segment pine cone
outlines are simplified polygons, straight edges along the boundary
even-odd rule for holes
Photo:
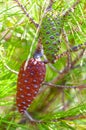
[[[18,109],[20,113],[24,113],[24,112],[30,105],[38,93],[41,83],[44,81],[46,71],[45,64],[41,61],[39,59],[31,58],[28,62],[28,64],[25,70],[24,71],[25,62],[23,63],[21,67],[18,75],[17,88],[17,93],[16,97],[17,95],[16,101]]]
[[[40,29],[39,35],[41,38],[44,50],[44,53],[49,61],[49,62],[53,63],[55,59],[55,54],[56,56],[59,50],[61,45],[60,44],[60,38],[61,30],[63,25],[61,17],[56,15],[54,17],[55,12],[53,15],[52,11],[51,11],[47,13],[43,19]]]

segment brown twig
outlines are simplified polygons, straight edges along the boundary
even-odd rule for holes
[[[71,48],[66,51],[63,52],[63,53],[56,56],[56,60],[58,60],[63,57],[66,56],[67,56],[68,52],[76,52],[80,50],[81,49],[83,49],[83,51],[86,47],[86,42],[83,44],[81,44],[77,46],[75,46]]]
[[[60,88],[69,89],[73,89],[71,88],[76,89],[81,89],[86,88],[86,85],[73,86],[68,86],[62,85],[58,85],[48,82],[44,82],[43,85],[46,85],[52,87]]]
[[[67,54],[67,58],[68,56],[67,61],[67,65],[69,69],[71,66],[72,58],[71,60],[70,48],[69,44],[70,46],[67,34],[65,30],[63,28],[63,33],[65,41],[66,46],[68,51]]]
[[[29,16],[29,14],[26,9],[19,1],[20,0],[12,0],[15,1],[24,13],[28,18],[29,18],[30,22],[34,24],[37,29],[39,25]]]
[[[52,9],[52,6],[54,1],[52,0],[50,0],[49,3],[49,4],[46,10],[47,11]]]
[[[50,90],[50,91],[45,99],[46,102],[47,98],[49,98],[49,97],[52,93],[52,89],[55,87],[58,89],[55,94],[58,96],[59,96],[59,93],[60,95],[64,88],[65,89],[73,89],[71,88],[76,89],[80,89],[80,90],[84,88],[86,88],[86,85],[74,86],[58,85],[56,84],[59,80],[63,79],[66,74],[68,74],[69,71],[74,68],[75,65],[79,60],[82,56],[84,52],[82,51],[80,54],[78,60],[76,57],[75,61],[77,61],[73,63],[72,61],[72,66],[69,68],[67,68],[67,65],[62,72],[60,73],[62,74],[60,74],[54,79],[48,83],[47,84],[46,82],[42,84],[45,85],[42,89],[40,89],[39,93],[43,93],[49,86]],[[43,105],[41,108],[41,110],[47,110],[45,109],[49,108],[46,106],[49,106],[49,103],[47,103],[44,109],[43,109]],[[53,101],[52,99],[51,101]]]
[[[58,74],[60,75],[58,76],[51,81],[52,83],[56,83],[60,80],[72,69],[73,69],[74,65],[78,62],[81,57],[83,56],[84,50],[82,50],[79,56],[77,57],[79,58],[77,58],[71,63],[71,67],[69,69],[67,65],[63,70],[62,73]]]
[[[86,115],[76,115],[78,116],[74,116],[63,118],[66,120],[77,120],[82,119],[86,119]]]
[[[67,56],[69,51],[70,52],[73,53],[71,52],[76,52],[82,49],[83,49],[82,54],[86,47],[86,42],[83,44],[79,44],[81,45],[74,46],[71,48],[67,50],[60,54],[56,55],[55,60],[56,58],[56,61],[62,58],[63,57]],[[47,64],[50,62],[44,58],[46,57],[43,58],[45,59],[44,63]],[[78,57],[77,56],[77,58],[78,58]],[[76,58],[76,60],[77,60],[77,59]],[[75,62],[75,61],[74,60],[74,62]],[[58,73],[58,70],[57,71]],[[59,73],[60,73],[60,72],[59,71]]]
[[[77,120],[82,119],[86,119],[86,115],[79,114],[79,115],[72,116],[61,118],[53,120],[50,122],[55,122],[63,120]]]
[[[67,11],[62,13],[62,17],[64,17],[68,15],[69,15],[69,13],[74,11],[75,7],[80,3],[80,0],[78,0],[71,6],[73,7],[70,7]]]
[[[76,58],[72,63],[72,68],[76,63],[83,55],[85,51],[85,49],[83,49],[79,55],[77,58],[76,56]]]

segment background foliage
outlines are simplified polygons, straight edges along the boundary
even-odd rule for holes
[[[15,102],[16,95],[16,91],[17,73],[23,61],[27,58],[30,53],[31,57],[37,45],[38,37],[37,30],[35,26],[30,21],[26,16],[21,9],[17,4],[17,3],[12,0],[0,0],[0,129],[3,130],[28,130],[28,129],[32,130],[36,129],[37,130],[76,130],[86,130],[86,91],[85,87],[86,81],[86,53],[83,49],[76,52],[70,53],[71,56],[72,68],[68,69],[66,65],[68,61],[67,57],[64,57],[58,60],[53,64],[46,64],[47,71],[45,81],[46,85],[42,85],[42,86],[38,95],[28,110],[34,118],[42,120],[42,123],[36,123],[32,124],[22,116],[17,110]],[[66,17],[64,20],[64,29],[66,33],[66,40],[63,32],[61,35],[61,48],[60,53],[62,53],[68,49],[76,45],[86,42],[86,0],[81,0],[74,10],[72,7],[72,11]],[[40,23],[41,18],[44,10],[48,5],[49,1],[40,0],[20,0],[21,4],[26,8],[30,16],[36,23]],[[53,9],[60,14],[64,12],[72,6],[76,0],[56,0],[53,4]],[[50,86],[46,82],[54,84]],[[83,51],[83,55],[79,56]],[[31,47],[33,52],[30,52]],[[32,46],[33,40],[34,42],[33,46]],[[63,71],[65,67],[66,71]],[[68,43],[66,42],[68,38]],[[74,62],[72,61],[77,60]],[[33,38],[36,37],[36,39]]]

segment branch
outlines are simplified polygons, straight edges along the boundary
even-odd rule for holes
[[[81,44],[77,46],[75,46],[69,49],[61,54],[60,54],[56,56],[56,60],[58,60],[63,57],[66,56],[67,56],[68,52],[76,52],[80,50],[81,49],[85,49],[86,47],[86,42],[83,44]]]
[[[72,89],[72,88],[75,89],[82,89],[86,88],[86,85],[73,86],[68,86],[62,85],[58,85],[48,82],[44,82],[43,85],[46,85],[52,87],[60,88],[69,89],[69,88]]]
[[[69,52],[73,53],[71,52],[76,52],[82,49],[83,49],[83,52],[85,50],[86,46],[86,42],[83,44],[81,44],[77,46],[73,46],[73,47],[65,51],[61,54],[57,54],[59,55],[55,56],[55,60],[59,60],[60,59],[63,57],[67,56]],[[44,61],[45,64],[48,64],[50,62],[44,57],[45,60]],[[59,73],[61,72],[58,72],[58,69],[57,72]],[[77,58],[78,58],[78,57],[77,56]]]
[[[50,0],[49,3],[49,4],[46,10],[47,11],[52,9],[52,6],[54,2],[54,0]]]
[[[71,67],[69,69],[68,66],[65,67],[63,71],[58,75],[60,76],[58,76],[51,81],[53,83],[55,83],[62,79],[72,68],[73,70],[74,65],[78,62],[81,57],[83,56],[84,50],[82,50],[79,56],[71,63]]]
[[[74,116],[63,118],[66,120],[77,120],[82,119],[86,119],[86,115],[76,115],[78,116]]]
[[[50,122],[55,122],[65,120],[77,120],[82,119],[86,119],[86,115],[82,115],[80,114],[76,116],[72,116],[61,118],[53,120]]]
[[[62,17],[64,17],[68,15],[69,15],[69,13],[74,11],[75,7],[80,3],[80,0],[78,0],[71,6],[73,7],[70,7],[67,11],[62,14]]]
[[[15,1],[24,13],[28,18],[29,18],[30,22],[34,24],[37,29],[39,25],[30,17],[26,9],[19,1],[20,0],[12,0]]]
[[[65,41],[66,47],[68,48],[67,55],[68,58],[67,59],[68,62],[67,63],[68,68],[71,67],[71,63],[72,61],[70,51],[69,40],[66,32],[63,28],[63,33]]]
[[[72,63],[72,67],[76,64],[78,60],[82,57],[85,51],[85,49],[83,49],[79,55]]]

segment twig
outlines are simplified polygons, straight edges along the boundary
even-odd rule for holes
[[[86,115],[84,115],[78,114],[80,115],[66,117],[62,118],[54,119],[50,121],[52,122],[56,122],[64,120],[77,120],[82,119],[86,119]],[[46,121],[41,122],[43,123],[44,122],[45,124]]]
[[[70,52],[73,53],[71,52],[76,52],[82,49],[85,50],[86,46],[86,41],[85,43],[75,46],[74,46],[68,50],[67,50],[62,53],[55,56],[55,60],[58,60],[62,58],[63,57],[67,56],[69,51]],[[45,64],[48,64],[50,62],[44,57],[45,60],[44,61]],[[57,71],[58,73],[58,70]],[[59,73],[60,73],[60,72],[59,71]]]
[[[66,120],[77,120],[82,119],[86,119],[86,115],[76,115],[78,116],[74,116],[63,118]]]
[[[26,9],[19,1],[20,0],[12,0],[15,1],[24,13],[28,18],[29,18],[30,22],[34,24],[37,29],[39,25],[30,17]]]
[[[69,68],[66,66],[62,72],[63,73],[58,74],[60,75],[58,76],[52,80],[52,83],[55,83],[62,79],[72,68],[73,70],[74,65],[78,62],[81,57],[83,56],[84,50],[82,50],[79,56],[77,56],[79,57],[75,59],[71,64],[72,66]]]
[[[66,32],[63,28],[64,40],[65,38],[65,43],[67,47],[68,52],[67,53],[68,58],[67,59],[68,62],[67,63],[68,68],[72,67],[71,66],[72,59],[71,58],[70,50],[68,37]]]
[[[80,2],[80,0],[78,0],[71,6],[73,7],[70,7],[67,11],[62,14],[62,18],[63,17],[67,16],[71,11],[72,13],[75,8]]]
[[[75,63],[76,65],[76,63],[83,55],[85,51],[85,49],[83,49],[80,54],[72,63],[72,68]]]
[[[46,85],[52,87],[60,88],[69,89],[73,89],[71,88],[76,89],[81,89],[86,88],[86,85],[73,86],[68,86],[62,85],[58,85],[48,82],[44,82],[43,85]]]
[[[47,11],[52,9],[52,6],[54,1],[52,0],[50,0],[49,5],[46,10]]]
[[[67,56],[67,55],[69,51],[72,52],[76,52],[80,50],[81,49],[85,49],[86,47],[86,42],[83,44],[81,44],[77,46],[75,46],[64,52],[63,53],[56,56],[56,60],[58,60],[63,57],[66,56]]]
[[[60,95],[63,89],[72,89],[70,88],[76,89],[80,89],[80,90],[84,88],[86,88],[86,85],[74,86],[70,86],[60,85],[56,85],[56,84],[59,80],[63,79],[65,75],[69,73],[70,70],[74,68],[75,65],[83,55],[84,51],[82,50],[79,56],[79,58],[77,58],[72,62],[72,66],[69,68],[66,66],[62,72],[56,77],[51,81],[49,82],[51,83],[46,84],[48,83],[43,83],[44,86],[44,84],[48,86],[49,87],[51,87],[50,91],[51,89],[50,94],[52,92],[52,88],[55,87],[58,89],[57,93],[58,91],[57,95],[59,96],[59,93]],[[39,92],[44,92],[42,91],[46,90],[47,87],[45,86],[46,87]],[[73,62],[74,62],[74,63],[73,64]]]

